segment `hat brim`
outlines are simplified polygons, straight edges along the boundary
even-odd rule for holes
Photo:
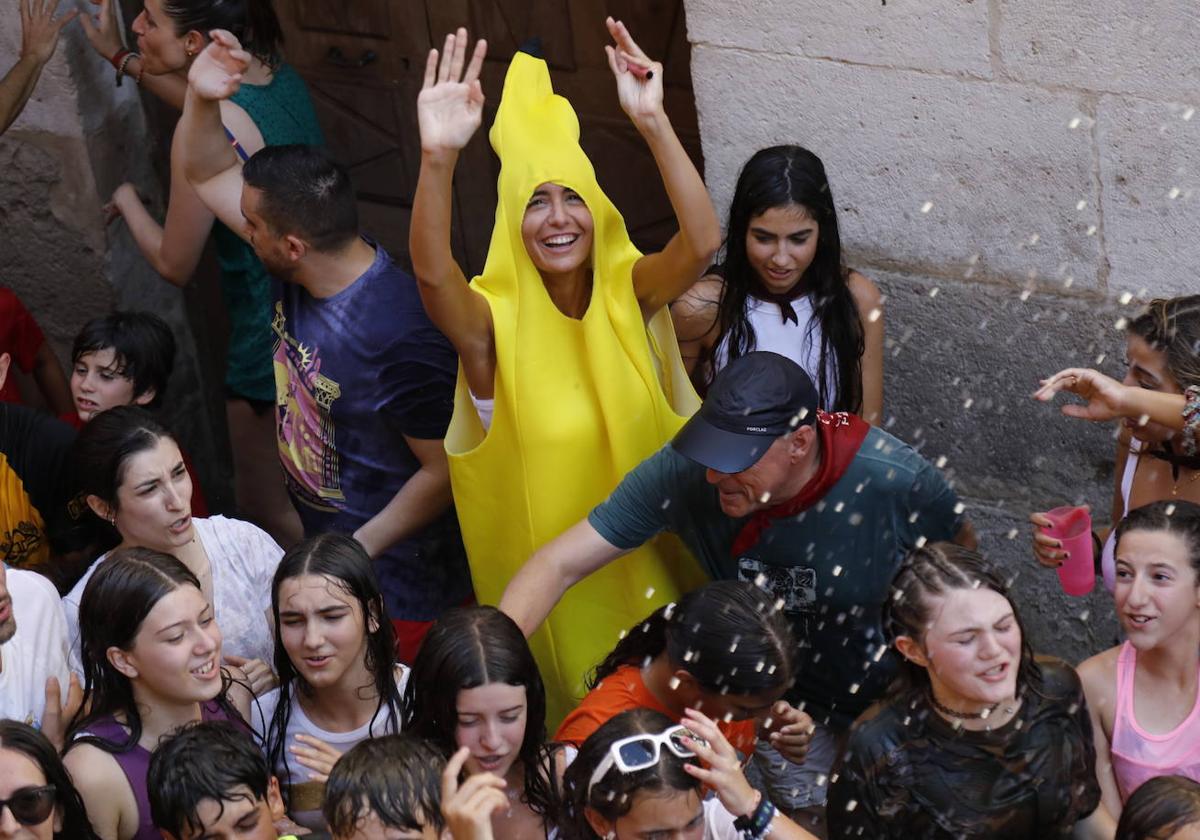
[[[755,464],[766,452],[776,439],[776,435],[736,433],[720,429],[712,425],[697,412],[671,440],[672,447],[687,458],[718,472],[730,474],[741,472]]]

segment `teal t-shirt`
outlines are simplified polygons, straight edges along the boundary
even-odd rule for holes
[[[847,471],[819,502],[796,516],[774,522],[754,546],[735,557],[730,548],[748,518],[732,519],[721,511],[717,490],[707,482],[704,467],[680,455],[668,444],[629,473],[607,500],[592,510],[588,521],[607,542],[621,549],[633,549],[664,529],[678,535],[713,578],[755,581],[781,599],[799,643],[796,684],[788,696],[794,702],[802,702],[815,719],[843,729],[883,693],[896,672],[896,662],[881,631],[881,609],[900,561],[922,537],[929,542],[954,538],[963,521],[956,494],[941,473],[908,445],[878,428],[871,428]]]
[[[274,336],[272,331],[273,297],[269,276],[249,244],[218,220],[212,228],[221,272],[221,288],[230,326],[225,385],[232,394],[263,402],[275,403],[275,380],[272,364]],[[294,144],[322,145],[324,141],[307,88],[299,75],[288,65],[280,65],[268,85],[243,85],[230,100],[244,109],[258,128],[267,146]]]

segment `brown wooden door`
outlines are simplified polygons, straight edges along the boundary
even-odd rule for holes
[[[275,0],[285,30],[287,59],[308,81],[332,153],[350,167],[359,198],[362,226],[406,266],[408,229],[420,158],[415,106],[428,50],[458,26],[467,25],[472,37],[488,38],[489,52],[483,78],[486,105],[484,125],[461,156],[455,180],[454,250],[469,277],[482,269],[494,221],[496,179],[499,163],[486,140],[508,63],[518,46],[533,36],[540,37],[556,91],[569,98],[580,118],[582,145],[593,161],[600,184],[624,215],[633,240],[644,250],[659,250],[676,228],[674,218],[649,150],[620,109],[603,47],[609,40],[603,19],[610,14],[625,21],[648,55],[664,62],[668,114],[698,167],[701,159],[682,0],[324,0]]]

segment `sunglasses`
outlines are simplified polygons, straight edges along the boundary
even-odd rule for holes
[[[608,753],[595,769],[589,781],[588,790],[589,799],[593,787],[615,766],[621,773],[626,774],[652,767],[659,763],[663,746],[677,757],[684,759],[694,757],[695,753],[682,743],[684,738],[703,743],[701,739],[682,725],[675,725],[657,734],[648,733],[635,735],[618,740],[611,745]]]
[[[24,826],[33,826],[45,822],[54,810],[56,789],[53,784],[44,786],[19,788],[8,800],[0,800],[0,815],[7,806],[17,822]]]

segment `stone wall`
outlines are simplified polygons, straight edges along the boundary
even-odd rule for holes
[[[179,350],[164,415],[193,458],[216,507],[227,504],[228,468],[216,433],[223,421],[219,397],[205,400],[203,395],[220,387],[203,364],[189,319],[189,299],[195,292],[184,293],[161,280],[141,257],[122,221],[105,228],[100,209],[121,181],[133,181],[145,196],[163,195],[155,164],[159,146],[148,123],[136,85],[129,81],[116,88],[112,68],[91,50],[78,23],[68,25],[24,112],[0,139],[0,284],[12,287],[35,316],[69,374],[72,339],[84,322],[115,307],[149,309],[165,318],[174,330]],[[16,2],[0,6],[0,74],[6,72],[20,54],[20,25]]]
[[[760,0],[739,4],[710,0],[685,0],[707,177],[720,213],[725,213],[738,170],[754,149],[777,143],[800,143],[821,155],[829,173],[848,263],[878,281],[887,296],[886,410],[890,429],[934,460],[943,457],[981,532],[984,549],[1012,570],[1038,648],[1075,660],[1112,642],[1115,636],[1110,598],[1068,599],[1059,592],[1055,576],[1036,567],[1029,551],[1028,511],[1086,501],[1106,521],[1112,493],[1113,429],[1070,420],[1028,398],[1040,377],[1067,365],[1093,365],[1120,376],[1123,342],[1118,320],[1136,310],[1138,299],[1197,291],[1197,166],[1200,162],[1200,118],[1194,118],[1200,66],[1188,56],[1200,33],[1200,7],[1181,2],[1107,3],[1089,0]]]

